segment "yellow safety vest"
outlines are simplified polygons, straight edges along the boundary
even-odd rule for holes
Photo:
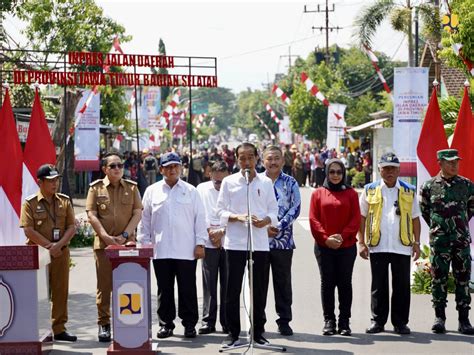
[[[365,186],[366,194],[369,207],[368,213],[366,219],[366,225],[365,234],[366,244],[371,247],[375,247],[379,244],[381,235],[380,228],[382,216],[383,200],[381,189],[380,182],[376,182]],[[400,186],[398,196],[398,203],[400,211],[400,240],[403,246],[413,246],[414,239],[412,217],[412,207],[415,191],[414,187],[400,180]]]

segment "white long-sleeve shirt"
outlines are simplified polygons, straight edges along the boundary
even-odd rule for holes
[[[152,243],[154,247],[154,259],[169,259],[194,260],[195,245],[204,245],[208,238],[204,206],[195,187],[179,179],[172,188],[163,180],[148,187],[145,192],[143,199],[143,210],[141,222],[138,226],[138,241],[143,244]]]
[[[220,226],[220,220],[218,216],[216,210],[219,191],[215,189],[214,185],[211,181],[201,183],[197,186],[197,190],[200,196],[204,206],[206,214],[206,227],[210,228],[214,226],[216,227]],[[207,238],[205,248],[216,248],[211,242],[209,238]],[[221,240],[224,241],[224,239]]]
[[[227,225],[224,246],[225,250],[248,250],[248,228],[243,222],[229,222],[229,218],[231,214],[247,214],[247,187],[245,178],[240,171],[224,178],[220,190],[217,203],[217,213],[220,219],[222,225]],[[258,174],[251,182],[249,186],[250,206],[250,214],[262,219],[268,216],[271,220],[271,224],[275,226],[278,224],[278,206],[273,187],[273,183],[268,177]],[[253,247],[254,251],[269,251],[267,227],[259,228],[252,226],[253,238]]]
[[[370,253],[384,252],[405,255],[411,255],[412,251],[412,247],[403,245],[400,240],[400,217],[396,213],[395,201],[398,201],[398,194],[401,187],[398,178],[395,186],[391,188],[387,187],[387,186],[382,179],[380,184],[383,202],[381,223],[380,228],[381,235],[379,245],[369,248]],[[365,188],[359,198],[359,201],[361,214],[364,218],[367,217],[369,206],[367,200],[367,196]],[[416,195],[415,193],[412,205],[412,219],[420,217],[421,213]]]

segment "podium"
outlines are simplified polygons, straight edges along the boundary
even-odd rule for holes
[[[113,288],[112,297],[113,338],[112,343],[108,349],[107,354],[125,354],[129,355],[142,354],[156,354],[157,349],[152,349],[151,316],[150,260],[153,256],[153,247],[144,245],[135,247],[113,245],[106,248],[105,252],[112,265]]]
[[[47,266],[50,262],[49,252],[44,248],[33,245],[21,245],[17,246],[0,246],[0,354],[47,354],[52,350],[53,340],[51,329],[51,309],[48,290],[48,270]]]

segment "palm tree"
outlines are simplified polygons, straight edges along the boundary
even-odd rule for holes
[[[357,36],[361,44],[371,47],[372,39],[383,20],[389,18],[391,24],[393,29],[405,33],[408,37],[408,52],[409,56],[408,65],[413,67],[414,63],[414,48],[412,32],[412,10],[413,8],[411,0],[400,1],[388,0],[376,0],[373,4],[364,8],[356,18],[355,23],[357,30],[356,36]]]

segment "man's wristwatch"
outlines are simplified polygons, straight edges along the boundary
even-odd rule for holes
[[[129,235],[126,231],[122,233],[122,237],[126,239],[128,239]]]

